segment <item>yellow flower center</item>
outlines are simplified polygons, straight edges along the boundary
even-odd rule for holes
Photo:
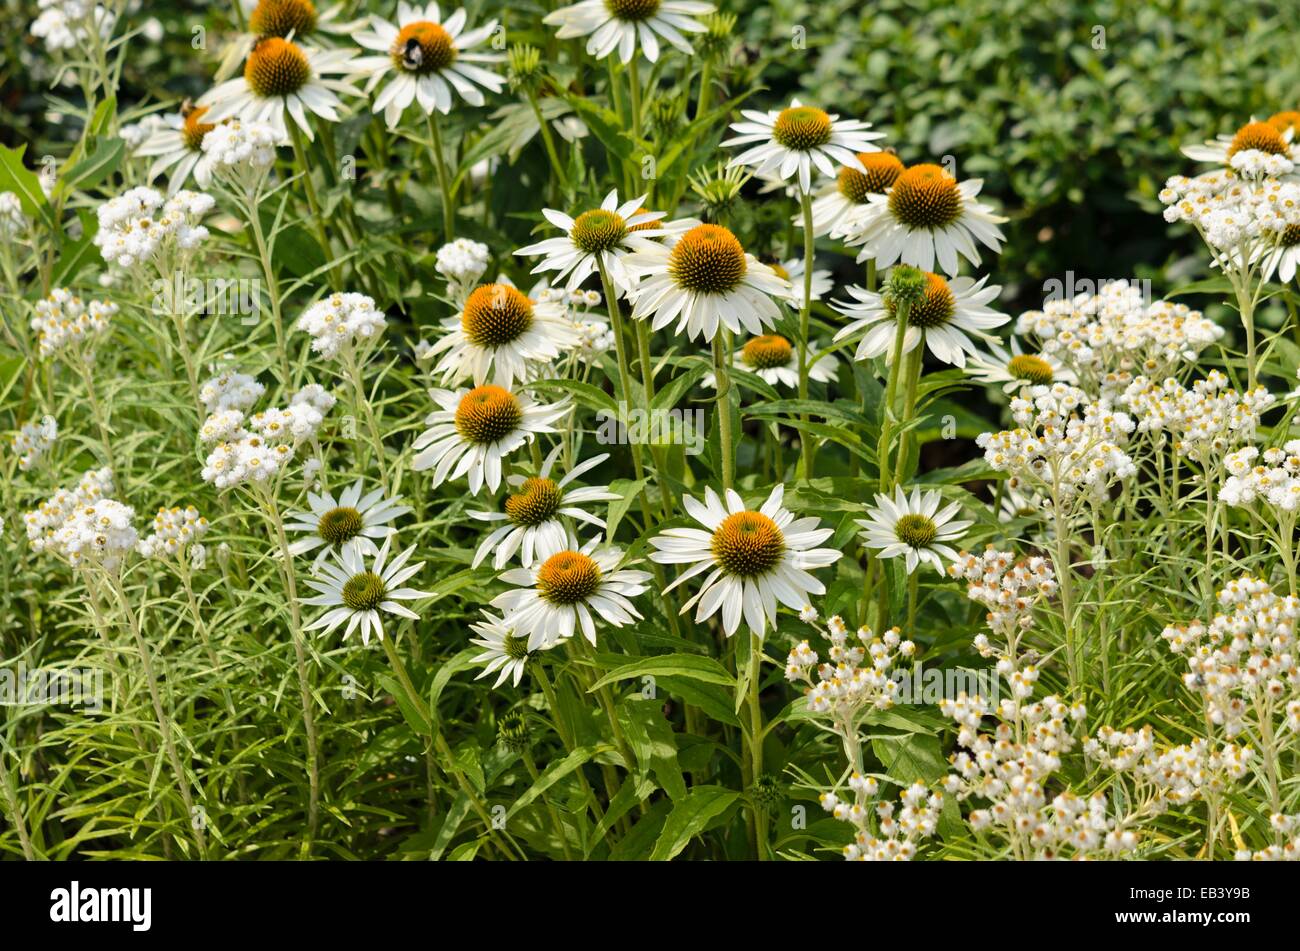
[[[261,0],[250,14],[249,25],[250,31],[255,35],[261,37],[277,36],[282,38],[292,33],[299,38],[315,30],[317,23],[317,14],[314,5],[308,0]]]
[[[793,353],[792,345],[785,337],[778,335],[764,335],[753,338],[745,344],[742,350],[742,360],[746,365],[760,370],[783,367],[789,364]]]
[[[287,96],[300,90],[311,79],[311,69],[303,52],[292,42],[276,37],[265,37],[255,44],[246,62],[244,74],[248,84],[254,93],[263,98]]]
[[[514,395],[502,387],[489,384],[476,387],[465,394],[460,401],[454,419],[456,429],[467,441],[478,444],[491,444],[515,431],[523,420],[522,409]]]
[[[537,526],[554,517],[561,503],[562,491],[553,480],[543,477],[527,478],[517,493],[509,495],[505,501],[505,512],[515,524],[525,526]]]
[[[182,132],[182,138],[187,148],[193,151],[199,151],[203,140],[207,133],[215,128],[214,124],[201,122],[201,117],[208,111],[208,107],[198,106],[191,106],[181,111],[184,122]]]
[[[363,517],[354,507],[335,507],[321,516],[318,527],[318,535],[329,544],[337,547],[351,540],[360,534],[364,526]]]
[[[570,233],[570,237],[577,246],[587,253],[597,253],[611,250],[619,245],[629,230],[623,218],[611,210],[597,209],[584,212],[578,216]]]
[[[1277,126],[1268,122],[1252,122],[1243,126],[1235,133],[1226,156],[1231,159],[1239,151],[1254,150],[1275,155],[1289,155],[1289,148]]]
[[[355,611],[365,611],[374,610],[386,597],[386,588],[381,578],[372,572],[366,571],[352,577],[345,583],[342,593],[342,600],[345,606]]]
[[[842,167],[838,173],[837,186],[839,193],[855,204],[865,204],[870,194],[883,194],[894,185],[899,176],[904,170],[904,165],[896,155],[890,152],[881,151],[868,153],[858,153],[858,158],[866,170],[865,173],[847,166]]]
[[[1288,130],[1294,133],[1300,133],[1300,111],[1286,110],[1275,114],[1268,119],[1269,124],[1273,125],[1283,136]]]
[[[793,106],[785,109],[778,115],[773,127],[773,137],[780,144],[791,150],[807,151],[828,143],[833,135],[831,121],[827,113],[814,107],[804,106]]]
[[[937,538],[937,528],[933,520],[923,514],[907,514],[899,518],[896,524],[895,533],[899,541],[915,549],[923,548],[931,544]]]
[[[1013,357],[1007,364],[1007,370],[1015,379],[1024,380],[1035,384],[1044,385],[1052,383],[1054,375],[1051,365],[1044,359],[1038,356],[1026,354],[1021,354]]]
[[[396,68],[422,75],[440,72],[452,64],[456,58],[457,51],[450,35],[441,25],[428,21],[418,21],[402,28],[389,51]]]
[[[745,252],[741,244],[729,230],[719,225],[701,224],[685,233],[674,247],[670,255],[669,272],[680,288],[697,293],[724,294],[734,290],[742,281],[747,271]]]
[[[926,285],[919,299],[912,304],[908,312],[908,324],[924,330],[941,326],[947,323],[955,313],[955,299],[945,279],[931,272],[926,272]],[[886,312],[892,317],[896,317],[896,303],[886,294],[885,301]]]
[[[563,551],[549,557],[538,571],[537,584],[539,592],[544,599],[556,605],[570,605],[585,601],[593,595],[599,587],[601,576],[600,568],[593,559],[583,553],[572,551]]]
[[[468,339],[475,345],[486,348],[494,348],[514,342],[531,327],[533,320],[532,302],[522,293],[509,285],[490,283],[478,287],[468,296],[461,319],[462,329]]]
[[[961,215],[962,201],[956,180],[941,167],[933,164],[919,164],[905,169],[897,177],[889,193],[889,207],[895,218],[909,228],[942,228],[956,221]]]
[[[661,0],[605,0],[605,8],[614,18],[625,21],[638,22],[650,19],[659,11]]]
[[[1293,247],[1300,244],[1300,225],[1294,224],[1290,224],[1283,230],[1280,241],[1283,246],[1288,247]]]
[[[715,562],[728,574],[743,577],[755,577],[770,571],[779,564],[785,551],[785,537],[772,519],[760,513],[746,511],[728,515],[713,532],[711,549]]]

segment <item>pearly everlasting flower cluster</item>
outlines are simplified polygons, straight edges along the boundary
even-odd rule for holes
[[[1202,798],[1221,795],[1245,775],[1254,752],[1250,747],[1224,743],[1216,751],[1206,739],[1199,738],[1187,744],[1158,747],[1152,727],[1147,725],[1138,730],[1118,731],[1105,726],[1083,744],[1086,757],[1113,771],[1130,777],[1135,785],[1132,799],[1144,802],[1149,813],[1156,814],[1172,806],[1180,806]]]
[[[464,238],[458,238],[440,247],[436,253],[435,269],[452,284],[470,287],[477,283],[486,270],[490,260],[490,250],[486,244]]]
[[[1208,626],[1198,619],[1188,624],[1167,627],[1161,635],[1173,652],[1187,657],[1188,672],[1183,677],[1184,686],[1202,698],[1209,719],[1230,738],[1242,733],[1279,738],[1300,733],[1300,671],[1297,667],[1296,620],[1300,612],[1300,598],[1275,594],[1267,582],[1246,574],[1225,586],[1218,594],[1219,603],[1227,611],[1216,615]]]
[[[90,41],[92,30],[97,30],[101,38],[106,39],[111,35],[116,19],[116,14],[104,6],[84,0],[38,0],[39,14],[30,27],[31,34],[44,41],[47,51],[56,52],[77,49]]]
[[[111,570],[117,567],[125,555],[135,547],[138,536],[132,524],[134,513],[132,509],[108,497],[114,490],[109,468],[87,471],[74,488],[60,490],[34,510],[23,515],[29,544],[35,553],[48,552],[63,558],[75,567],[92,562]]]
[[[263,122],[255,121],[242,122],[236,118],[218,124],[204,135],[201,144],[202,152],[209,157],[214,173],[231,181],[245,185],[255,185],[275,163],[276,147],[280,143],[278,135],[273,127]]]
[[[93,240],[107,263],[126,268],[150,262],[161,263],[171,251],[189,252],[196,248],[210,233],[199,221],[214,208],[214,198],[202,193],[182,189],[168,199],[151,187],[136,187],[100,206],[97,213],[99,228]]]
[[[1259,851],[1239,850],[1234,854],[1234,859],[1240,861],[1300,861],[1300,815],[1291,815],[1276,813],[1270,817],[1270,825],[1279,839],[1289,836],[1289,841],[1271,845]]]
[[[143,117],[139,122],[131,123],[122,126],[119,130],[119,137],[123,139],[128,153],[134,153],[142,144],[167,124],[162,116],[156,113],[152,113]]]
[[[1192,459],[1203,466],[1216,465],[1223,455],[1236,447],[1253,441],[1263,412],[1273,405],[1274,399],[1263,385],[1243,394],[1228,387],[1228,378],[1216,369],[1188,389],[1171,377],[1157,384],[1144,377],[1137,377],[1123,393],[1118,402],[1130,410],[1136,419],[1136,431],[1140,433],[1169,434],[1178,454]]]
[[[1223,328],[1186,306],[1158,300],[1149,304],[1141,286],[1120,280],[1104,283],[1097,293],[1047,301],[1042,310],[1027,311],[1017,319],[1016,334],[1036,337],[1044,354],[1058,360],[1104,396],[1119,393],[1137,374],[1159,379],[1196,360],[1200,353],[1224,335]]]
[[[382,311],[378,310],[372,297],[357,293],[336,293],[308,307],[295,324],[296,329],[306,332],[313,338],[312,349],[327,359],[350,353],[369,342],[378,338],[386,326],[386,319]]]
[[[1275,176],[1291,173],[1289,167],[1286,172],[1265,172],[1271,177],[1250,181],[1226,171],[1211,173],[1194,178],[1175,176],[1167,181],[1159,197],[1165,205],[1164,218],[1170,222],[1186,222],[1196,228],[1222,268],[1238,272],[1247,272],[1300,228],[1300,181],[1278,181]],[[1292,164],[1285,156],[1269,156],[1269,162]]]
[[[830,644],[827,661],[823,662],[805,639],[788,654],[785,677],[791,682],[804,684],[808,712],[825,716],[841,729],[855,729],[859,714],[869,709],[884,710],[893,705],[900,689],[899,683],[889,675],[896,661],[912,657],[915,652],[914,642],[902,640],[897,627],[877,638],[870,628],[861,627],[851,639],[842,620],[838,616],[829,618],[825,635]],[[816,669],[816,680],[811,674]]]
[[[1088,496],[1103,498],[1111,481],[1131,477],[1137,470],[1131,458],[1120,448],[1135,425],[1126,413],[1113,411],[1104,403],[1095,402],[1080,388],[1061,383],[1026,388],[1010,404],[1018,429],[980,435],[976,441],[993,469],[1042,484],[1065,500]]]
[[[199,397],[208,412],[214,414],[229,410],[244,411],[252,407],[265,392],[265,386],[257,381],[253,376],[227,370],[206,382],[200,388]]]
[[[5,191],[0,193],[0,240],[14,240],[26,231],[28,222],[22,208],[21,201],[14,192]]]
[[[1268,448],[1261,454],[1255,446],[1248,446],[1227,455],[1224,459],[1224,467],[1229,476],[1219,491],[1219,499],[1228,505],[1236,507],[1250,507],[1257,501],[1262,501],[1272,508],[1289,516],[1300,508],[1300,440],[1289,440],[1282,448]]]
[[[305,441],[314,440],[325,415],[334,404],[334,398],[314,383],[296,392],[287,408],[270,408],[244,419],[241,411],[226,410],[208,418],[200,437],[205,440],[208,424],[212,424],[212,431],[225,433],[225,438],[209,453],[202,471],[203,479],[221,489],[265,482],[282,472],[293,459],[299,445]],[[243,425],[236,425],[230,412],[239,412]]]
[[[895,816],[895,806],[890,802],[877,799],[880,787],[876,779],[854,772],[848,780],[849,789],[854,793],[854,801],[846,802],[833,792],[826,792],[819,797],[822,807],[837,819],[852,824],[855,830],[854,840],[844,848],[845,859],[851,861],[908,861],[915,857],[918,840],[934,836],[943,804],[943,793],[932,792],[919,781],[904,789],[900,795],[902,807]]]
[[[159,509],[153,520],[153,532],[138,543],[137,550],[143,557],[160,559],[188,557],[195,568],[200,568],[206,562],[206,550],[199,542],[210,528],[210,523],[193,505],[183,509],[179,507]]]
[[[995,634],[1010,641],[1017,639],[1022,632],[1032,627],[1034,608],[1042,601],[1052,598],[1058,589],[1052,565],[1043,557],[1033,557],[1016,561],[1013,552],[999,551],[990,544],[980,556],[963,551],[947,569],[950,576],[969,581],[967,597],[988,609],[986,623]],[[975,645],[983,657],[993,656],[987,635],[977,635]]]
[[[51,416],[45,415],[39,423],[30,423],[23,425],[11,440],[12,449],[18,456],[18,466],[21,471],[27,472],[36,466],[52,446],[58,435],[57,421]]]
[[[37,302],[30,327],[37,333],[39,350],[42,357],[57,355],[76,358],[88,362],[92,361],[94,347],[107,332],[112,318],[118,311],[117,305],[108,301],[83,299],[67,288],[55,288],[47,297]]]

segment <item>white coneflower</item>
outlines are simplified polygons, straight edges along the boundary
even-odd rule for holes
[[[694,18],[711,14],[716,9],[713,4],[694,0],[583,0],[578,3],[552,11],[542,20],[546,25],[558,26],[557,38],[566,39],[589,36],[585,52],[601,60],[616,50],[622,63],[630,63],[639,47],[649,62],[657,62],[661,39],[690,56],[694,49],[682,33],[704,33],[708,29]]]
[[[809,594],[824,594],[825,586],[808,571],[833,564],[844,554],[840,550],[816,547],[835,534],[832,528],[822,528],[817,517],[797,518],[782,506],[785,486],[777,484],[758,511],[747,510],[742,498],[730,488],[725,492],[725,504],[711,488],[706,490],[704,503],[686,495],[682,500],[689,515],[705,528],[669,528],[649,540],[657,550],[649,556],[656,563],[690,565],[665,591],[708,571],[700,591],[683,606],[683,614],[698,602],[695,620],[700,623],[721,610],[724,631],[728,637],[736,631],[742,618],[752,632],[762,637],[769,621],[776,624],[778,602],[799,613],[809,604]]]
[[[750,146],[728,163],[733,166],[752,166],[757,176],[774,176],[784,181],[796,176],[801,192],[811,192],[812,171],[815,166],[825,176],[835,176],[837,166],[844,166],[865,173],[865,169],[858,157],[858,153],[878,151],[872,141],[884,138],[884,133],[868,131],[872,124],[858,120],[843,120],[816,107],[803,105],[795,98],[789,107],[764,113],[752,110],[740,110],[746,121],[732,124],[731,129],[740,134],[721,143],[723,147]]]
[[[867,206],[855,217],[851,232],[846,236],[850,245],[863,245],[858,261],[874,259],[878,267],[885,268],[899,261],[932,272],[936,264],[949,276],[957,275],[959,255],[978,267],[981,257],[975,242],[982,243],[996,253],[1005,237],[996,225],[1007,221],[976,200],[983,183],[976,179],[959,182],[938,164],[918,164],[907,168],[898,175],[886,194],[867,194]]]
[[[933,355],[942,362],[961,367],[965,366],[966,354],[978,351],[969,334],[988,339],[986,331],[1006,323],[1011,317],[986,306],[998,297],[1001,286],[986,286],[987,276],[977,281],[965,276],[947,280],[935,273],[925,273],[926,283],[920,298],[908,307],[903,353],[909,353],[923,342]],[[853,320],[834,336],[837,341],[864,331],[855,356],[858,361],[885,354],[892,361],[892,345],[895,338],[897,307],[890,294],[867,291],[855,285],[846,289],[856,302],[834,302],[831,307]]]
[[[1044,352],[1026,354],[1019,338],[1012,337],[1009,350],[994,342],[989,341],[989,355],[975,351],[971,353],[966,364],[966,372],[973,378],[985,383],[1001,385],[1005,393],[1012,394],[1027,386],[1038,385],[1050,385],[1055,382],[1077,383],[1076,374],[1067,368],[1054,355]]]
[[[1300,164],[1300,143],[1294,142],[1295,132],[1288,124],[1253,120],[1232,133],[1217,136],[1215,140],[1199,145],[1186,146],[1182,150],[1184,155],[1197,161],[1212,163],[1246,173],[1267,168],[1270,173],[1280,175],[1289,173],[1295,164]]]
[[[1300,267],[1300,224],[1288,224],[1278,232],[1277,246],[1264,254],[1261,272],[1265,280],[1272,280],[1275,273],[1281,282],[1289,284],[1295,277]]]
[[[797,351],[791,342],[783,336],[772,334],[752,338],[733,354],[733,367],[753,373],[771,385],[781,384],[793,388],[798,388],[799,374]],[[830,382],[836,378],[836,358],[833,353],[819,353],[817,343],[811,340],[807,346],[808,379],[815,382]],[[716,387],[716,378],[712,372],[703,377],[703,385],[712,388]]]
[[[961,505],[955,501],[940,510],[941,494],[937,491],[922,492],[914,487],[909,497],[901,486],[896,488],[893,498],[877,493],[875,507],[868,509],[868,519],[856,521],[864,530],[863,536],[866,546],[877,550],[878,558],[904,557],[906,570],[910,575],[922,561],[931,565],[942,574],[944,570],[942,559],[955,560],[958,553],[946,543],[956,541],[973,522],[966,520],[953,520]]]
[[[665,244],[628,256],[624,263],[637,274],[639,282],[633,294],[633,318],[651,320],[654,331],[677,321],[677,331],[711,342],[721,325],[736,334],[743,330],[758,336],[780,319],[781,311],[773,298],[783,298],[788,292],[788,284],[771,269],[747,253],[731,231],[718,225],[700,224],[678,236],[668,235]]]
[[[209,108],[204,120],[215,124],[232,117],[248,122],[263,122],[271,126],[282,139],[288,135],[287,116],[301,129],[308,139],[314,139],[309,113],[331,122],[339,121],[338,108],[343,104],[337,93],[360,94],[346,80],[330,77],[336,75],[354,75],[358,70],[351,50],[325,50],[301,47],[291,40],[272,36],[259,39],[249,53],[242,76],[221,83],[200,98],[199,105]]]
[[[900,159],[891,151],[861,152],[857,157],[863,170],[845,166],[840,168],[835,178],[818,191],[812,203],[813,229],[815,236],[841,237],[854,231],[862,214],[870,205],[869,196],[884,195],[905,168]],[[802,228],[803,215],[796,215],[793,222]]]
[[[512,476],[508,481],[513,490],[504,501],[504,513],[470,511],[470,517],[483,521],[503,523],[485,538],[475,553],[472,566],[477,568],[494,549],[493,566],[500,571],[517,551],[523,568],[531,567],[535,561],[562,549],[568,538],[563,518],[585,522],[601,530],[605,529],[605,521],[583,507],[594,502],[611,501],[622,497],[603,486],[569,487],[573,481],[607,459],[609,454],[598,455],[577,465],[558,481],[551,478],[551,471],[560,450],[558,446],[547,458],[538,474],[530,477]]]
[[[239,37],[226,48],[216,74],[218,81],[227,78],[246,57],[259,39],[267,37],[290,39],[305,46],[328,47],[349,38],[358,25],[341,19],[342,4],[319,10],[311,0],[237,0],[243,8],[247,20],[248,32]]]
[[[320,594],[302,600],[302,604],[329,608],[324,614],[304,629],[331,632],[346,622],[345,641],[359,626],[363,644],[368,645],[372,633],[379,639],[385,637],[381,613],[418,620],[418,615],[398,602],[426,597],[428,593],[401,586],[423,567],[423,562],[406,565],[416,546],[411,547],[389,560],[389,550],[393,536],[388,536],[368,568],[361,551],[346,545],[335,559],[322,564],[320,578],[307,578],[305,583]]]
[[[504,623],[527,640],[529,650],[544,649],[569,638],[579,630],[593,646],[596,642],[596,618],[612,626],[623,626],[641,618],[630,599],[643,593],[651,576],[649,572],[619,567],[624,557],[621,549],[601,546],[599,535],[580,547],[574,536],[569,536],[566,547],[530,568],[512,569],[501,574],[501,580],[517,587],[496,597],[491,605],[504,611]]]
[[[499,670],[498,676],[493,686],[498,687],[509,678],[513,680],[513,685],[517,687],[520,683],[533,651],[528,647],[528,638],[515,635],[513,628],[506,623],[505,619],[483,610],[483,621],[470,624],[471,630],[480,636],[471,639],[471,643],[485,650],[471,659],[476,663],[485,663],[484,670],[474,679],[482,679]]]
[[[518,249],[513,253],[523,256],[544,255],[543,259],[530,273],[555,271],[554,280],[567,278],[565,289],[573,292],[589,277],[603,268],[617,288],[628,294],[635,286],[635,280],[624,267],[623,259],[631,253],[654,250],[658,243],[652,240],[667,233],[662,223],[663,213],[648,211],[643,206],[645,195],[619,205],[617,190],[612,190],[604,199],[599,208],[583,212],[575,218],[554,209],[543,209],[543,214],[550,223],[566,232],[564,237],[552,238]]]
[[[477,386],[487,381],[508,388],[518,381],[527,381],[539,365],[547,365],[578,342],[579,335],[562,306],[548,302],[534,302],[516,288],[506,284],[489,283],[475,288],[466,298],[461,313],[444,323],[447,333],[430,348],[430,355],[443,353],[433,372],[441,375],[443,384],[471,379]]]
[[[569,411],[569,403],[539,404],[525,393],[515,393],[496,385],[488,384],[462,391],[432,390],[431,395],[439,407],[425,419],[429,428],[414,441],[413,448],[418,451],[411,464],[414,470],[433,469],[432,486],[467,475],[471,494],[476,495],[485,483],[494,493],[501,483],[503,459],[542,433],[556,432],[552,424]]]
[[[172,195],[182,188],[191,176],[200,187],[205,189],[211,185],[213,158],[202,149],[205,136],[217,127],[204,119],[209,109],[186,102],[179,112],[160,119],[159,125],[134,152],[138,156],[155,158],[147,172],[150,181],[165,173],[168,177],[168,194]]]
[[[801,308],[804,302],[804,289],[805,263],[803,258],[794,258],[781,262],[768,264],[778,276],[787,281],[790,286],[785,298],[797,309]],[[830,271],[826,269],[816,269],[812,272],[811,295],[812,301],[818,301],[834,287]]]
[[[360,45],[385,55],[361,57],[356,63],[356,72],[370,75],[365,88],[368,93],[387,77],[388,81],[373,103],[374,112],[383,112],[388,128],[395,128],[406,108],[416,101],[425,116],[437,111],[446,114],[451,112],[454,92],[472,106],[484,105],[485,100],[480,87],[499,93],[505,84],[504,78],[478,65],[503,61],[504,53],[475,52],[498,28],[495,19],[476,29],[465,32],[466,16],[464,9],[458,9],[444,21],[436,1],[421,7],[400,2],[396,24],[371,15],[369,31],[358,33],[355,38]]]
[[[346,547],[356,548],[363,554],[373,555],[379,551],[374,539],[384,539],[396,531],[389,523],[412,510],[401,503],[400,495],[389,500],[381,487],[362,496],[363,482],[359,479],[336,497],[330,493],[308,493],[308,512],[288,512],[285,528],[290,531],[307,533],[307,537],[294,541],[289,548],[291,554],[296,555],[320,549],[315,561],[318,565],[330,552],[340,551]]]

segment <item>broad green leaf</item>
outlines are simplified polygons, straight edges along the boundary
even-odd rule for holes
[[[712,822],[727,811],[739,799],[739,793],[719,786],[701,786],[693,788],[686,798],[674,804],[672,813],[667,817],[650,857],[651,861],[669,861],[681,852],[693,838],[705,831]]]
[[[609,684],[645,676],[675,676],[729,687],[735,685],[735,679],[716,659],[692,654],[677,653],[642,658],[610,671],[590,688],[590,692]]]

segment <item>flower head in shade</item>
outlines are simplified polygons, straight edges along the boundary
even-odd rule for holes
[[[624,559],[623,551],[613,547],[601,546],[599,536],[582,545],[570,534],[561,550],[546,552],[544,558],[529,568],[516,568],[502,573],[501,580],[516,587],[496,597],[491,604],[504,611],[504,622],[521,638],[526,637],[529,650],[549,648],[579,632],[592,644],[596,644],[596,620],[618,627],[642,618],[630,600],[643,593],[651,576],[648,572],[620,567]]]
[[[604,486],[573,486],[575,480],[607,459],[609,454],[600,454],[579,464],[558,480],[551,475],[560,447],[556,446],[536,476],[512,476],[508,481],[511,491],[504,500],[504,512],[469,512],[472,518],[498,525],[481,543],[474,556],[473,567],[478,567],[489,553],[493,553],[493,566],[500,571],[518,551],[522,566],[529,569],[537,559],[563,548],[567,539],[566,520],[584,522],[603,531],[605,521],[585,509],[592,503],[611,501],[621,497]]]
[[[891,150],[858,153],[861,170],[847,165],[842,166],[834,178],[818,191],[812,204],[813,230],[816,236],[841,237],[854,231],[861,215],[870,205],[870,195],[884,195],[905,168],[900,159]],[[802,215],[797,215],[794,220],[796,225],[802,226]]]
[[[777,275],[788,282],[789,286],[786,298],[796,310],[802,307],[804,296],[805,263],[802,257],[795,257],[782,262],[774,262],[769,265]],[[813,269],[811,285],[811,299],[816,302],[832,289],[833,283],[830,270],[824,269]]]
[[[458,9],[444,20],[439,5],[434,1],[421,7],[399,2],[396,23],[371,15],[370,30],[356,34],[356,42],[383,55],[362,57],[356,61],[356,72],[369,75],[365,91],[372,91],[387,78],[387,82],[374,100],[374,111],[383,113],[389,129],[396,127],[407,107],[416,102],[423,114],[450,113],[455,95],[473,107],[484,105],[483,88],[499,93],[505,84],[505,79],[483,67],[504,60],[505,54],[479,50],[498,27],[495,19],[473,30],[466,30],[467,16],[464,9]]]
[[[542,21],[547,25],[559,27],[557,38],[568,39],[587,36],[586,53],[600,60],[617,50],[621,62],[627,64],[633,59],[639,46],[648,61],[657,62],[663,40],[689,56],[694,50],[683,33],[705,33],[707,27],[694,18],[710,14],[716,9],[713,4],[694,0],[583,0],[549,13]]]
[[[840,550],[818,547],[835,533],[812,517],[798,519],[782,505],[785,486],[777,484],[759,510],[749,510],[737,492],[728,489],[723,500],[711,488],[706,490],[704,503],[686,495],[682,500],[689,515],[704,528],[668,528],[650,540],[655,550],[650,557],[654,562],[690,566],[666,590],[707,572],[699,592],[683,606],[683,613],[698,603],[695,618],[699,623],[721,611],[724,632],[730,637],[737,629],[743,616],[750,631],[762,637],[769,621],[775,625],[778,602],[799,613],[809,604],[808,594],[824,594],[825,586],[808,572],[833,564],[843,555]]]
[[[952,561],[957,558],[957,551],[950,547],[973,522],[966,520],[954,520],[960,509],[959,503],[951,503],[940,510],[941,496],[938,491],[921,492],[920,488],[913,488],[909,496],[901,486],[896,488],[893,497],[878,493],[875,498],[876,505],[868,510],[868,519],[856,521],[864,530],[863,536],[866,546],[877,550],[879,558],[904,557],[907,573],[911,573],[924,561],[943,574],[942,557]]]
[[[209,110],[203,106],[197,106],[187,101],[178,113],[162,118],[135,151],[135,155],[155,158],[147,173],[150,181],[165,173],[168,175],[168,194],[176,194],[192,176],[200,188],[210,187],[212,176],[212,158],[202,147],[207,135],[217,127],[205,118]]]
[[[41,357],[60,356],[70,360],[92,362],[95,349],[109,331],[111,321],[118,311],[117,305],[109,301],[85,300],[67,288],[54,288],[49,295],[35,304],[35,315],[29,323],[37,335],[39,350]]]
[[[411,465],[416,471],[433,469],[433,486],[467,475],[471,494],[476,495],[485,484],[495,493],[502,481],[502,460],[541,434],[555,431],[553,424],[569,410],[568,403],[540,404],[523,392],[516,393],[492,383],[460,391],[432,390],[431,395],[438,406],[426,419],[428,429],[412,444],[417,453]]]
[[[447,384],[470,378],[477,386],[487,382],[506,387],[533,377],[538,366],[548,364],[577,343],[580,336],[561,305],[550,302],[535,302],[511,285],[491,283],[478,286],[467,297],[460,313],[445,323],[446,333],[429,350],[430,355],[443,354],[433,371]]]
[[[731,231],[718,225],[700,224],[677,236],[669,234],[665,243],[627,257],[626,264],[636,272],[639,282],[633,296],[633,318],[651,320],[655,331],[676,321],[678,332],[685,332],[690,339],[700,337],[710,342],[722,326],[734,333],[761,334],[780,319],[781,311],[774,299],[786,296],[789,285],[772,270],[747,253]]]
[[[858,120],[846,120],[794,99],[789,107],[764,113],[752,110],[741,110],[744,120],[730,126],[738,135],[721,143],[725,147],[747,147],[730,162],[733,166],[752,166],[759,177],[775,177],[784,181],[796,176],[801,192],[810,193],[814,167],[825,176],[834,176],[839,165],[864,173],[866,169],[858,157],[858,153],[878,151],[872,141],[884,138],[884,133],[870,131],[870,123]]]
[[[472,662],[485,664],[484,669],[475,679],[485,678],[496,672],[500,672],[493,686],[498,687],[508,679],[512,679],[514,686],[518,686],[530,660],[536,652],[529,647],[527,637],[517,636],[512,627],[501,617],[483,610],[481,621],[469,624],[471,629],[478,636],[470,641],[484,651],[475,656]]]
[[[908,167],[897,176],[885,194],[867,194],[867,205],[852,219],[852,227],[846,235],[849,245],[863,245],[858,261],[873,259],[882,269],[899,262],[932,271],[936,264],[949,277],[957,274],[959,257],[964,257],[974,266],[981,264],[977,242],[998,253],[1004,237],[998,226],[1005,218],[995,215],[988,206],[976,200],[983,183],[977,179],[959,182],[940,165],[921,164]]]
[[[977,281],[965,276],[947,280],[936,273],[925,273],[923,289],[918,299],[908,306],[903,352],[909,353],[923,342],[935,357],[945,363],[960,367],[965,366],[966,354],[978,350],[970,335],[987,339],[986,331],[1006,323],[1010,317],[987,306],[1000,294],[1001,286],[986,286],[987,276]],[[852,320],[835,335],[837,341],[865,331],[856,351],[856,359],[865,360],[884,354],[890,360],[897,327],[898,306],[888,289],[883,293],[870,292],[856,286],[846,288],[853,301],[833,303],[834,308]]]
[[[348,49],[326,50],[301,46],[293,40],[274,36],[259,38],[249,52],[242,75],[219,84],[200,98],[199,105],[209,109],[203,118],[213,124],[232,118],[269,124],[280,139],[287,138],[290,119],[310,139],[314,138],[309,113],[330,122],[339,122],[340,94],[357,95],[357,90],[338,76],[356,74],[358,62]]]
[[[308,494],[308,512],[289,512],[285,526],[288,531],[307,533],[305,537],[290,544],[290,553],[296,555],[319,549],[316,559],[317,565],[330,553],[349,547],[355,548],[363,554],[374,555],[379,550],[374,540],[386,538],[395,531],[391,524],[396,518],[411,511],[409,507],[400,504],[400,497],[387,499],[381,487],[363,495],[363,482],[359,479],[336,497],[328,492]]]
[[[793,388],[798,386],[799,380],[797,347],[784,337],[775,333],[752,338],[733,354],[732,367],[753,373],[771,385],[779,384]],[[809,341],[807,357],[810,381],[827,383],[835,379],[837,360],[833,353],[819,353],[816,341]],[[703,386],[716,388],[716,379],[713,373],[707,373],[703,379]]]
[[[598,208],[584,211],[575,218],[554,209],[543,209],[543,214],[550,223],[566,232],[564,237],[550,238],[514,251],[516,255],[531,256],[542,255],[543,259],[530,273],[554,272],[556,282],[567,277],[565,289],[573,292],[589,277],[603,268],[615,286],[626,294],[634,288],[636,282],[624,267],[623,259],[630,253],[652,251],[659,245],[653,239],[666,234],[662,212],[650,212],[643,207],[645,195],[619,205],[617,189],[607,195]]]
[[[368,645],[372,632],[379,640],[384,637],[382,614],[418,620],[418,615],[398,602],[426,597],[427,593],[401,586],[423,567],[423,563],[407,564],[416,547],[412,546],[389,560],[392,536],[388,536],[368,566],[359,548],[347,546],[321,565],[319,577],[305,579],[305,583],[320,594],[302,600],[302,604],[327,608],[326,612],[304,630],[323,630],[328,634],[346,622],[345,641],[359,626],[363,644]]]

